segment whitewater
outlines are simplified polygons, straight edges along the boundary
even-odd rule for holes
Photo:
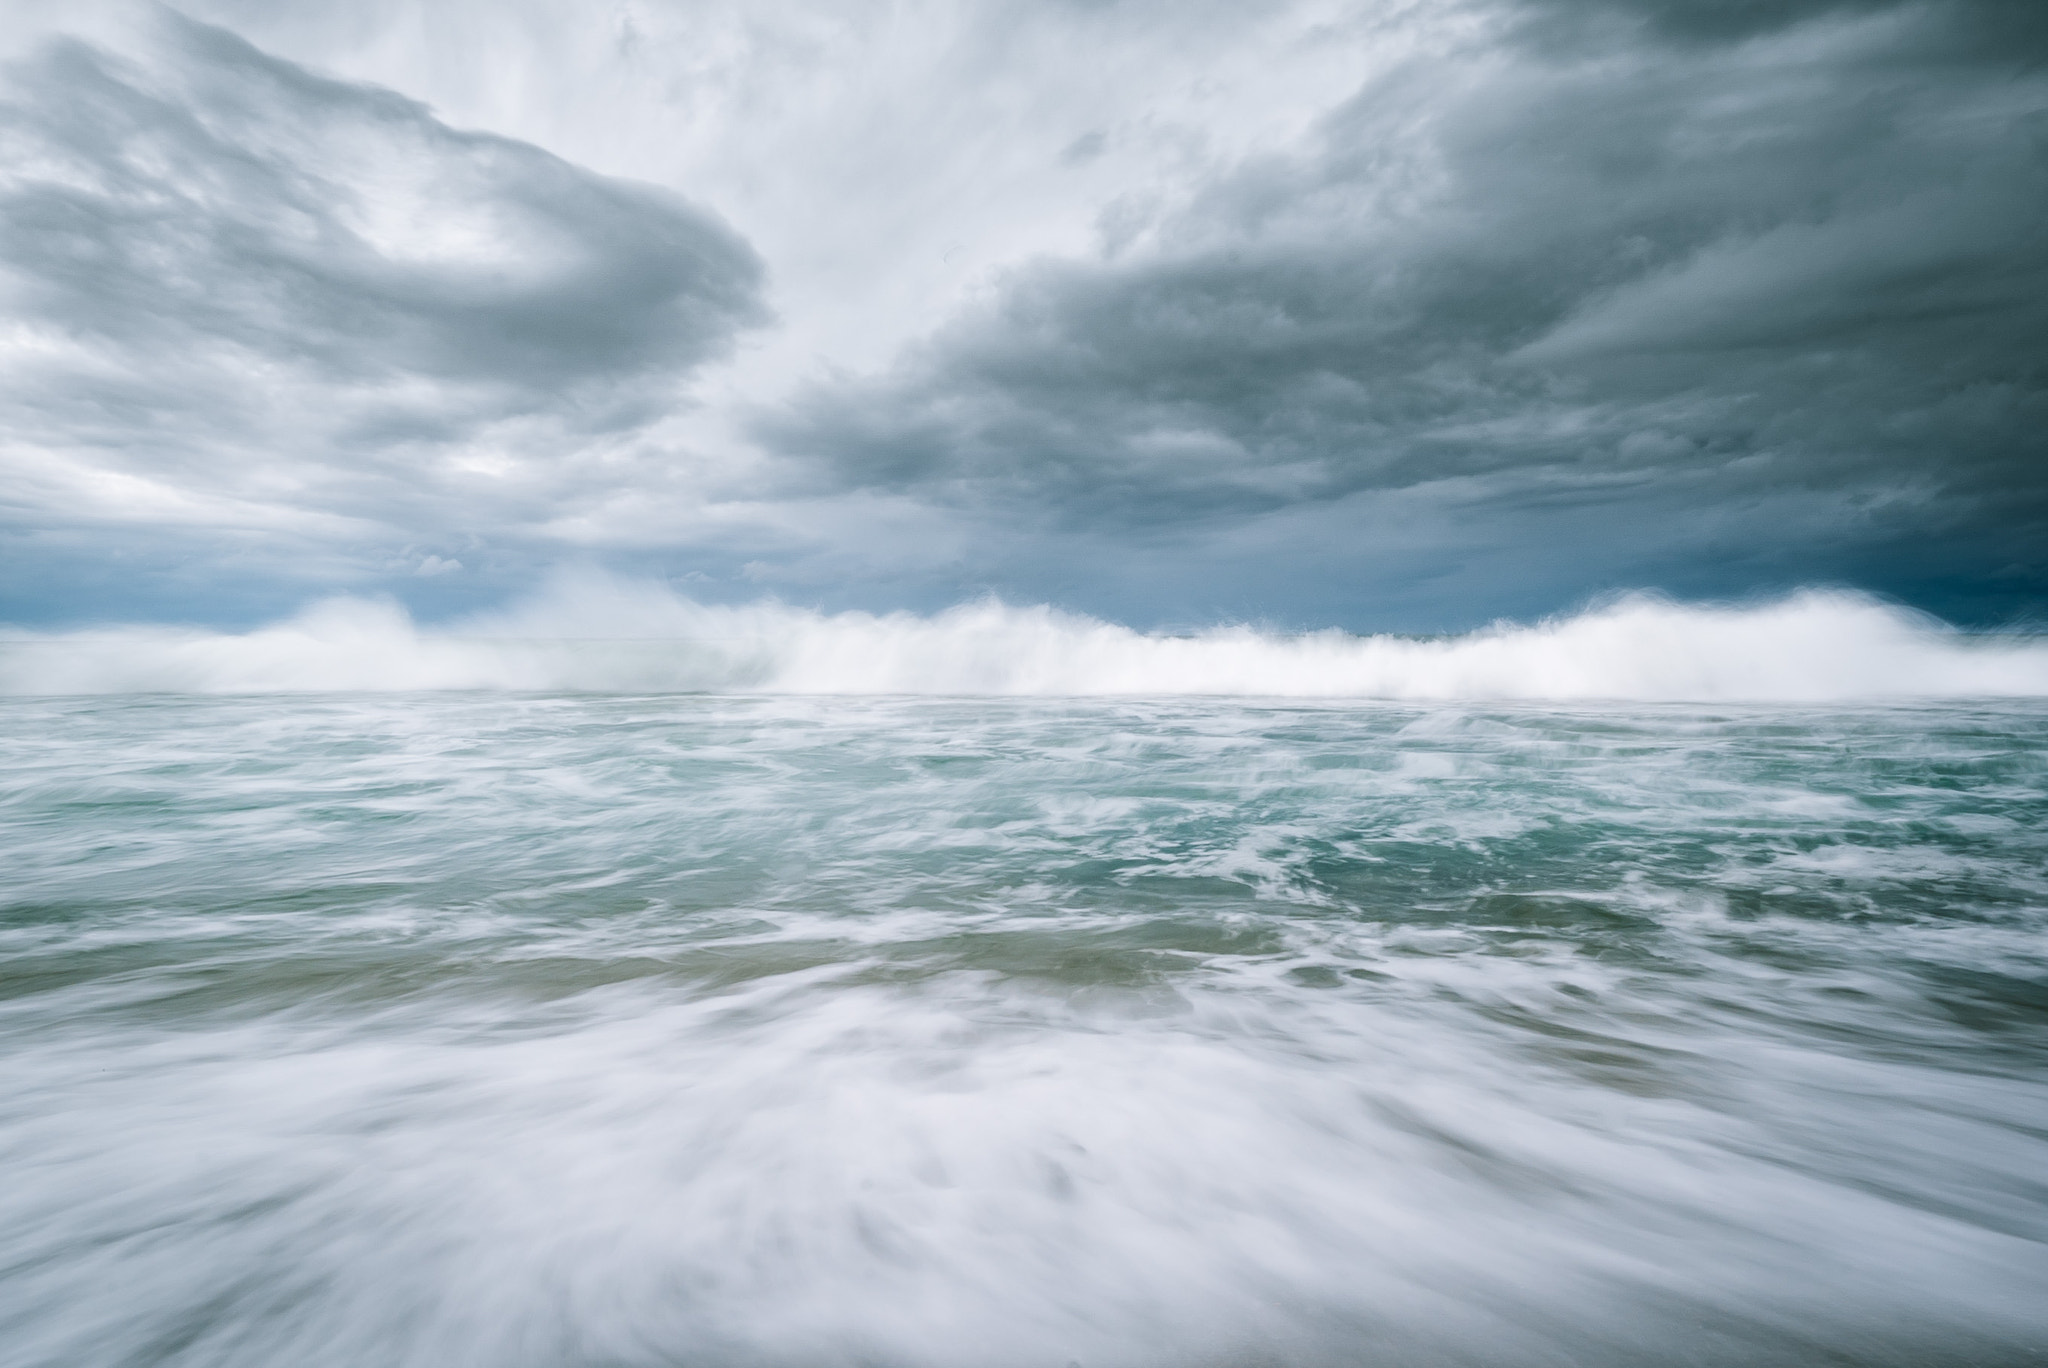
[[[1426,639],[1329,631],[1287,634],[1234,625],[1183,635],[1148,633],[1076,614],[985,600],[930,616],[819,613],[771,602],[735,607],[698,604],[658,584],[589,575],[559,577],[525,604],[425,628],[391,600],[330,599],[278,624],[243,633],[141,626],[0,636],[0,693],[379,691],[493,689],[517,691],[996,695],[1231,695],[1297,697],[1828,701],[1838,699],[2048,695],[2048,638],[1961,633],[1925,615],[1854,592],[1813,590],[1762,603],[1700,606],[1637,593],[1536,625],[1502,624],[1460,636]]]
[[[1623,598],[1553,621],[1430,640],[1225,628],[1178,637],[990,602],[921,617],[699,606],[654,586],[564,580],[522,606],[429,626],[384,603],[341,599],[252,632],[137,627],[13,634],[0,643],[0,1368],[1258,1368],[1386,1365],[2001,1368],[2048,1359],[2048,656],[2038,638],[1970,635],[1870,598],[1820,591],[1744,606]]]

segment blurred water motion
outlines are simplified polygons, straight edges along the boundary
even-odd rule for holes
[[[430,695],[10,700],[0,711],[0,1365],[489,1365],[2020,1364],[2048,1355],[2048,706],[2028,702],[1878,708],[1425,706],[1249,702]]]

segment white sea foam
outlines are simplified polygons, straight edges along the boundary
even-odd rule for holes
[[[713,691],[814,694],[1095,695],[1174,694],[1409,699],[1851,700],[1889,697],[2048,696],[2048,639],[1969,635],[1927,616],[1853,592],[1812,590],[1748,606],[1687,604],[1641,593],[1533,625],[1500,624],[1461,636],[1430,639],[1324,631],[1290,635],[1231,625],[1183,636],[1158,635],[1055,609],[979,601],[931,615],[820,612],[769,602],[731,608],[694,603],[658,585],[583,577],[562,579],[527,603],[442,626],[421,626],[390,601],[332,598],[276,624],[240,634],[150,626],[11,636],[0,643],[0,692],[23,694],[150,692],[214,693],[476,689],[613,692]]]
[[[1889,709],[1288,707],[1234,699],[974,700],[911,698],[439,695],[0,699],[0,1368],[1016,1368],[1840,1367],[1980,1368],[2038,1362],[2048,1281],[2048,1084],[2037,986],[2048,978],[2048,715],[2034,703]]]

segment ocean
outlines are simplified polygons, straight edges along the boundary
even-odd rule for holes
[[[0,1363],[67,1368],[638,1368],[642,1365],[2012,1365],[2048,1362],[2048,657],[2037,639],[1973,643],[1882,605],[1825,597],[1721,614],[1634,601],[1555,625],[1437,642],[1219,634],[1167,639],[987,605],[944,619],[694,618],[698,642],[423,630],[367,604],[252,634],[144,630],[16,636],[0,657]]]

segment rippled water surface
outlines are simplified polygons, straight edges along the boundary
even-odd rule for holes
[[[2048,1362],[2048,715],[2037,702],[1858,709],[1343,705],[1244,702],[434,695],[9,700],[0,718],[0,1365],[534,1365],[2014,1364]]]

